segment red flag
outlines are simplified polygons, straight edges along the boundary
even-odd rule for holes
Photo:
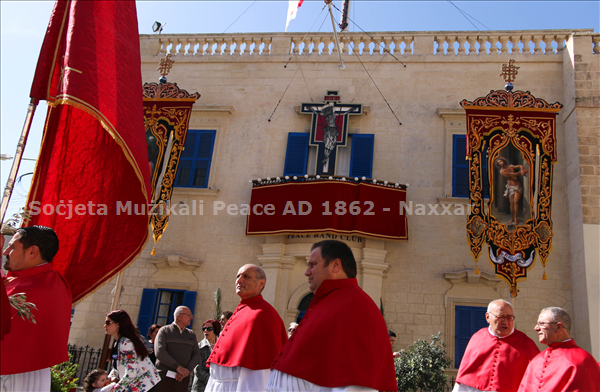
[[[26,207],[32,218],[26,225],[44,225],[54,228],[60,238],[60,249],[52,263],[55,270],[63,274],[70,283],[74,302],[80,301],[134,260],[147,242],[148,230],[147,208],[149,187],[148,158],[143,121],[140,48],[135,4],[133,0],[110,1],[57,0],[41,51],[31,91],[31,98],[48,100],[49,106],[40,153]]]

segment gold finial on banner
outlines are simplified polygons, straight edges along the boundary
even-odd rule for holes
[[[510,58],[508,64],[503,64],[502,67],[502,73],[499,75],[504,77],[505,82],[510,83],[512,83],[516,78],[517,73],[518,75],[518,69],[520,69],[520,67],[516,66],[514,66],[515,60]]]
[[[159,62],[159,66],[156,70],[163,76],[159,79],[161,83],[161,84],[166,83],[167,80],[166,77],[169,73],[171,68],[172,68],[174,62],[175,61],[171,59],[172,54],[166,54],[164,58],[162,58]]]

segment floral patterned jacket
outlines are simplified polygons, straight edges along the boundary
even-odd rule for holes
[[[118,343],[118,374],[120,381],[113,387],[112,392],[144,392],[149,390],[160,381],[160,376],[148,357],[142,360],[138,358],[132,342],[128,338],[120,337]],[[116,375],[115,368],[111,373],[110,377]]]

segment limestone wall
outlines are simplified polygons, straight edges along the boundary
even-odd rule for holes
[[[467,200],[451,198],[448,190],[451,134],[462,128],[466,133],[460,101],[486,95],[491,90],[504,88],[500,67],[513,57],[520,68],[514,89],[527,91],[549,102],[564,102],[574,84],[563,66],[569,55],[563,52],[571,31],[487,32],[484,37],[475,32],[379,33],[374,39],[364,34],[348,34],[343,51],[345,69],[341,70],[337,53],[321,49],[332,44],[326,35],[281,34],[229,35],[163,35],[141,36],[143,82],[157,81],[156,65],[167,51],[173,54],[174,66],[167,78],[182,88],[203,95],[195,106],[189,128],[218,130],[208,190],[175,189],[173,204],[203,203],[204,215],[172,216],[152,258],[150,242],[141,255],[126,271],[122,305],[136,322],[143,287],[187,287],[198,292],[194,329],[199,335],[202,321],[214,315],[213,293],[219,286],[223,292],[223,309],[233,310],[239,301],[233,289],[237,269],[247,262],[269,264],[269,280],[265,294],[288,323],[294,316],[286,310],[291,300],[302,294],[308,244],[281,237],[245,237],[246,217],[220,211],[215,215],[212,207],[215,200],[230,204],[249,203],[251,190],[248,180],[283,174],[287,134],[309,130],[310,118],[295,111],[302,102],[321,101],[327,90],[337,90],[343,102],[363,103],[367,114],[351,117],[350,132],[375,133],[373,178],[408,184],[408,200],[422,204],[451,203],[464,206]],[[360,282],[379,305],[379,292],[389,326],[398,334],[397,350],[442,330],[444,340],[453,341],[453,306],[457,304],[485,304],[495,298],[509,299],[508,286],[496,279],[485,254],[479,260],[480,277],[473,277],[474,262],[466,242],[466,216],[413,215],[409,217],[409,241],[349,242],[361,264]],[[567,104],[557,119],[558,161],[554,168],[553,210],[553,246],[546,270],[548,280],[542,280],[543,270],[540,262],[530,271],[528,281],[519,283],[519,296],[513,300],[518,328],[537,340],[533,328],[541,308],[558,305],[573,313],[572,259],[580,256],[572,251],[574,228],[590,223],[598,224],[598,154],[598,112],[598,71],[598,40],[590,35],[585,45],[587,53],[575,58],[575,78],[592,78],[577,85],[576,94],[587,97],[591,107],[577,106],[576,116],[568,118]],[[70,342],[98,346],[101,342],[103,313],[109,310],[113,283],[109,283],[76,307]],[[575,169],[576,149],[584,150],[579,161],[582,176],[577,186],[583,205],[578,214],[572,200],[578,197],[572,186],[579,174]],[[160,267],[151,261],[171,255],[182,257],[176,267]],[[591,342],[589,328],[575,329],[576,340]],[[375,50],[375,44],[380,42],[397,57]],[[575,312],[575,324],[589,320]],[[352,55],[355,44],[362,55]],[[575,144],[569,134],[578,133]],[[383,96],[401,122],[401,126]]]

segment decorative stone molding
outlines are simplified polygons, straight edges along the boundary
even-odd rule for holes
[[[460,272],[444,273],[444,278],[454,285],[459,283],[480,284],[486,286],[495,288],[502,280],[495,278],[494,274],[490,274],[485,272],[480,272],[480,274],[475,274],[474,269],[468,269]]]
[[[227,106],[207,105],[196,105],[192,108],[193,113],[199,112],[204,113],[216,113],[233,114],[235,111],[233,106]]]
[[[191,260],[179,255],[168,255],[166,256],[149,260],[150,263],[155,265],[159,269],[179,268],[188,271],[192,271],[200,267],[203,261]]]

